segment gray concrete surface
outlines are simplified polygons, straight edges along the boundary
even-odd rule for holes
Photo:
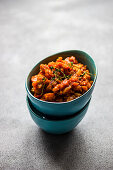
[[[111,0],[106,1],[80,0],[50,0],[46,1],[42,0],[22,0],[1,0],[0,3],[0,170],[83,170],[113,170],[113,84],[113,8],[113,1]],[[24,86],[25,79],[29,71],[38,61],[47,56],[57,52],[71,49],[78,49],[88,52],[94,59],[98,66],[98,78],[91,103],[87,114],[81,123],[71,133],[59,136],[46,134],[37,127],[32,120],[27,109],[25,98],[26,98],[26,94]]]

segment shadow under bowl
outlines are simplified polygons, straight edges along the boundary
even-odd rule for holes
[[[33,120],[39,127],[48,133],[55,134],[63,134],[68,132],[72,130],[78,125],[85,115],[88,109],[91,98],[89,101],[81,110],[73,115],[69,116],[61,117],[62,118],[55,117],[44,115],[36,109],[34,107],[27,96],[26,100],[27,102],[28,109]]]
[[[71,115],[81,110],[87,103],[91,97],[96,81],[97,77],[97,69],[95,63],[91,57],[86,53],[82,51],[74,50],[70,50],[72,51],[66,51],[55,54],[44,59],[37,64],[36,65],[31,71],[28,76],[25,83],[27,94],[31,102],[36,109],[43,113],[47,115],[54,116],[62,117],[63,116]],[[34,75],[38,74],[38,73],[40,69],[40,64],[48,64],[46,63],[53,61],[57,61],[55,60],[59,57],[62,56],[64,60],[67,57],[71,56],[75,56],[78,61],[78,62],[82,63],[87,66],[91,74],[91,78],[93,81],[93,83],[91,87],[88,91],[78,98],[68,102],[51,102],[43,101],[39,99],[34,97],[32,93],[30,92],[31,88],[31,77]]]

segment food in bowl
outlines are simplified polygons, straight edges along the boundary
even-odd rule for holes
[[[64,116],[68,116],[73,114],[81,110],[87,103],[90,99],[93,93],[94,88],[96,83],[97,77],[97,68],[93,58],[86,53],[82,51],[76,50],[72,50],[68,51],[65,51],[57,53],[47,57],[39,62],[40,63],[36,63],[36,64],[29,73],[27,77],[25,82],[25,86],[28,97],[35,108],[41,112],[47,115],[60,117]],[[59,58],[57,57],[61,57],[62,55],[63,59],[64,59],[71,56],[75,56],[78,62],[83,64],[86,65],[91,74],[91,79],[93,82],[94,83],[90,86],[92,87],[82,95],[79,97],[73,100],[66,102],[50,102],[42,100],[38,98],[34,97],[33,93],[31,93],[31,88],[32,84],[31,81],[31,77],[38,74],[40,71],[40,65],[43,64],[47,64],[52,61],[55,61]]]
[[[91,79],[91,74],[88,69],[87,66],[77,61],[77,59],[73,56],[71,56],[64,59],[61,57],[59,57],[55,60],[57,61],[52,61],[47,64],[40,64],[40,70],[38,74],[31,77],[31,85],[32,83],[31,91],[34,96],[35,97],[41,100],[51,102],[67,102],[77,98],[84,94],[86,92],[89,90],[93,82]]]

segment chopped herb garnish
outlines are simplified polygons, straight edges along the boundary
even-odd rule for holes
[[[55,80],[55,77],[52,77],[52,80]]]
[[[66,78],[68,79],[73,75],[71,74],[69,75],[67,75]]]
[[[70,75],[66,75],[60,68],[55,68],[51,66],[50,68],[53,71],[53,74],[55,75],[54,77],[51,78],[51,80],[55,80],[55,81],[60,80],[61,81],[65,79],[69,79],[71,77],[71,74]],[[62,73],[63,76],[61,76],[58,74],[58,72]],[[73,62],[71,62],[71,65],[73,65]],[[54,69],[54,70],[53,70]],[[55,79],[56,79],[56,80]]]
[[[86,73],[85,71],[82,75],[81,73],[79,80],[81,80],[81,79]]]
[[[71,62],[67,65],[71,68],[72,68],[73,64],[73,62]]]
[[[42,88],[41,96],[42,95],[43,95],[44,90],[45,86],[45,83]]]
[[[71,62],[71,66],[73,66],[73,62]]]
[[[87,73],[85,71],[84,73],[79,76],[82,77]]]
[[[56,68],[54,69],[58,72],[61,72],[61,69]]]
[[[66,77],[65,73],[60,70],[60,71],[63,75],[65,79]]]
[[[43,83],[41,95],[43,95],[44,90],[45,86],[46,77],[44,77],[42,78],[44,85]]]
[[[43,77],[42,80],[45,81],[46,79],[46,77]]]
[[[55,68],[52,66],[50,66],[51,71],[53,69]]]
[[[86,74],[92,75],[92,73],[84,72],[85,73],[81,74],[79,79],[80,81],[82,77]]]
[[[92,75],[94,74],[91,73],[87,73],[86,71],[87,74]]]

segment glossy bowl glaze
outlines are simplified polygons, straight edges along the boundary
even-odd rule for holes
[[[86,53],[82,51],[74,50],[70,50],[72,51],[66,51],[55,54],[44,59],[37,64],[36,65],[30,72],[26,80],[25,85],[27,93],[28,96],[31,102],[36,109],[45,114],[53,116],[62,116],[71,115],[77,112],[83,108],[86,105],[90,98],[92,94],[95,84],[97,77],[97,69],[94,60]],[[78,62],[82,63],[87,66],[89,70],[92,75],[91,78],[93,81],[93,83],[90,89],[85,93],[81,96],[76,99],[73,100],[68,102],[51,102],[43,101],[34,97],[30,91],[31,87],[31,82],[30,80],[32,76],[38,74],[40,68],[40,64],[46,64],[51,61],[54,61],[60,56],[64,57],[62,58],[64,59],[69,56],[73,56],[71,55],[75,56],[78,61]]]
[[[86,105],[86,106],[83,107],[82,110],[81,110],[73,115],[69,116],[67,116],[60,118],[56,117],[48,116],[43,115],[42,113],[35,109],[31,102],[30,101],[28,97],[26,98],[28,109],[33,120],[40,128],[49,133],[56,134],[62,134],[66,133],[70,131],[77,126],[80,121],[82,120],[86,113],[90,102],[90,99],[89,101]]]

